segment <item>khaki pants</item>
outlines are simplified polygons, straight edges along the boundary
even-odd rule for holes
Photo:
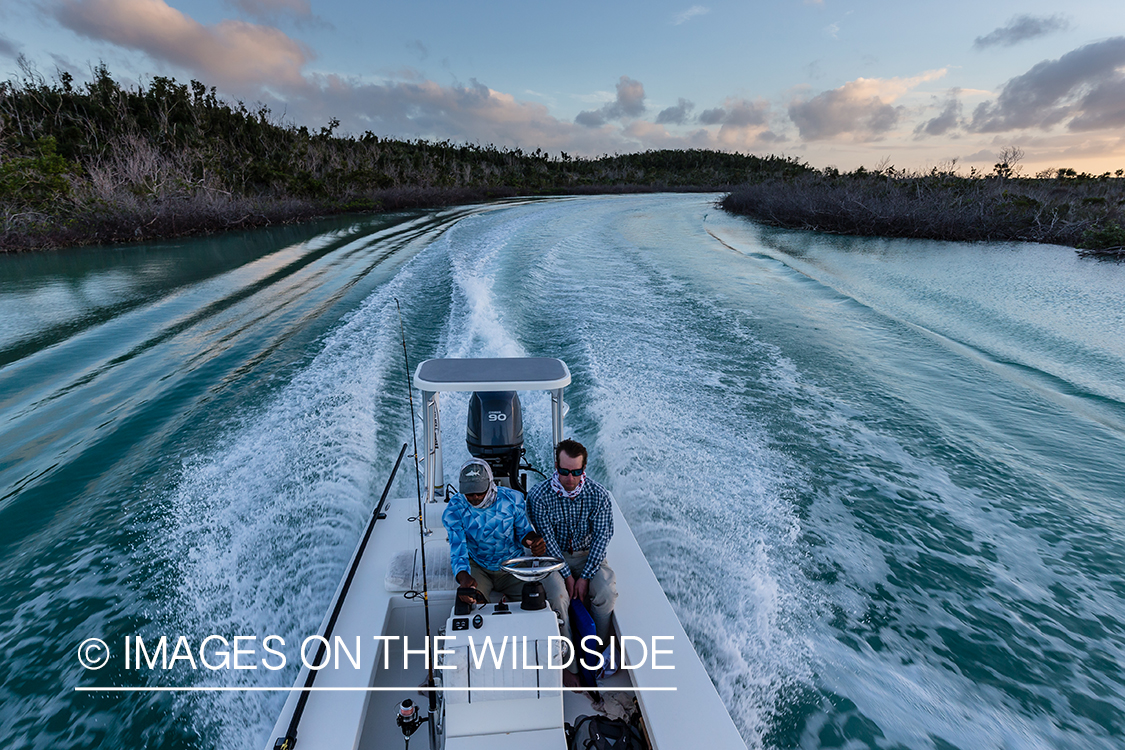
[[[486,598],[490,598],[491,593],[495,590],[503,594],[511,601],[521,601],[523,582],[505,571],[488,571],[479,566],[475,561],[470,558],[470,569],[469,573],[476,581],[478,590],[482,592]]]
[[[590,580],[587,606],[594,621],[597,633],[603,644],[607,644],[613,608],[617,598],[616,580],[613,570],[603,562],[599,569]],[[563,616],[562,635],[572,639],[569,617],[570,598],[567,594],[564,580],[560,574],[556,572],[547,577],[543,582],[549,604]],[[564,552],[563,556],[576,580],[586,565],[588,550],[568,554]]]

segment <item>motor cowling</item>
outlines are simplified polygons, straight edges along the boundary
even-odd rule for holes
[[[524,450],[524,442],[521,405],[517,393],[513,391],[501,392],[474,392],[469,400],[466,443],[470,454],[489,463],[498,482],[519,489],[519,466]]]

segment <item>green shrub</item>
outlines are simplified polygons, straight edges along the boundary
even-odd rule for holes
[[[68,177],[79,172],[77,165],[68,161],[58,153],[56,140],[51,135],[37,140],[34,145],[34,155],[16,157],[0,163],[0,200],[37,207],[44,207],[70,195],[71,185]]]
[[[1100,228],[1086,232],[1080,246],[1087,249],[1101,249],[1125,247],[1125,230],[1116,223],[1110,223]]]

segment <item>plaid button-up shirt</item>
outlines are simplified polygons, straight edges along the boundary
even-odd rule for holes
[[[589,579],[596,574],[605,557],[608,544],[613,534],[612,496],[603,486],[587,477],[582,491],[575,498],[567,498],[553,491],[550,480],[541,483],[528,492],[527,505],[530,518],[537,531],[544,537],[549,555],[561,558],[563,552],[571,553],[589,550],[587,561],[579,577]],[[573,574],[567,565],[559,572],[565,578]]]

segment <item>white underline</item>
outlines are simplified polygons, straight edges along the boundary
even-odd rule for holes
[[[252,687],[217,686],[151,687],[83,686],[77,686],[73,689],[78,692],[405,692],[414,691],[423,692],[474,691],[483,692],[494,691],[498,692],[529,691],[541,692],[554,691],[589,692],[593,691],[604,692],[676,691],[677,687],[599,687],[595,688],[577,687],[427,687],[415,686],[393,687]]]

